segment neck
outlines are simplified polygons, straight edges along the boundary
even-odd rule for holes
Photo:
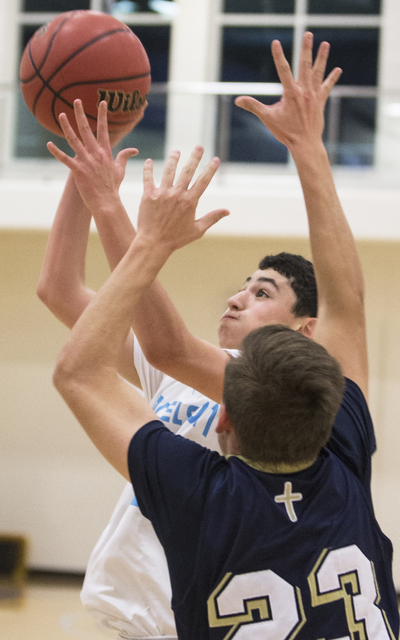
[[[274,464],[263,462],[250,460],[239,454],[233,454],[233,453],[226,456],[227,459],[233,456],[238,458],[245,462],[249,466],[255,469],[266,473],[281,474],[285,474],[298,472],[303,470],[311,466],[315,461],[315,459],[311,461],[305,462],[300,463],[295,465],[289,465],[284,463]]]

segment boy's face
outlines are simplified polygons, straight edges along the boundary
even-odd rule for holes
[[[258,270],[245,281],[242,289],[228,300],[228,309],[221,318],[218,331],[219,340],[221,348],[239,349],[243,340],[253,329],[269,324],[282,324],[296,330],[301,328],[303,319],[295,316],[292,310],[296,302],[296,296],[287,278],[272,269]]]

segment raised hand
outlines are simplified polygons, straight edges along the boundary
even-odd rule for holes
[[[206,231],[219,220],[230,213],[224,209],[215,210],[196,220],[195,216],[198,202],[219,167],[220,162],[218,158],[213,158],[191,186],[190,185],[204,152],[202,146],[196,146],[175,183],[174,182],[180,155],[179,151],[173,151],[168,158],[159,188],[155,187],[153,175],[153,162],[149,159],[144,163],[143,179],[144,189],[139,211],[137,229],[138,236],[151,238],[152,242],[158,245],[164,244],[172,251],[185,245],[203,236]]]
[[[274,136],[291,150],[300,142],[306,140],[311,143],[316,139],[321,140],[324,126],[324,107],[332,88],[338,80],[342,72],[340,68],[334,68],[325,80],[324,78],[330,47],[327,42],[321,42],[314,64],[312,58],[313,34],[307,31],[303,39],[299,67],[298,81],[295,81],[288,62],[285,57],[279,40],[273,40],[271,47],[272,54],[279,77],[283,87],[283,94],[279,102],[272,105],[265,105],[250,96],[240,96],[235,101],[236,105],[255,114],[268,128]]]
[[[97,132],[97,138],[91,131],[80,100],[74,100],[74,112],[81,139],[76,135],[64,113],[60,114],[59,121],[66,139],[71,148],[75,153],[76,157],[72,158],[59,149],[54,143],[50,142],[46,146],[54,157],[68,167],[74,176],[76,185],[86,206],[92,212],[108,203],[111,209],[119,200],[119,188],[125,174],[128,158],[137,155],[138,150],[134,148],[128,148],[119,152],[115,160],[113,159],[107,121],[107,103],[103,100],[98,107]]]

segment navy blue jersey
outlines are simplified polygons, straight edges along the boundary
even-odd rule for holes
[[[375,446],[372,423],[361,391],[353,382],[347,380],[344,400],[329,444],[311,467],[295,473],[273,474],[257,470],[238,457],[224,457],[172,433],[157,421],[147,424],[133,437],[128,456],[129,468],[140,509],[151,521],[166,553],[172,584],[172,602],[179,639],[184,640],[319,640],[374,640],[397,639],[399,630],[397,602],[391,571],[392,546],[375,521],[370,494],[370,459]]]

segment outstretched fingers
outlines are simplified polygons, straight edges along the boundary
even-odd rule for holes
[[[143,194],[148,195],[155,189],[153,173],[153,161],[149,158],[145,160],[143,168]]]
[[[177,167],[180,157],[180,152],[177,150],[173,150],[170,154],[167,160],[163,173],[160,186],[163,188],[169,188],[173,186],[174,181]]]
[[[298,80],[299,84],[304,87],[309,86],[311,82],[313,66],[312,52],[313,44],[313,33],[306,31],[303,38],[299,61]]]
[[[312,67],[312,74],[313,86],[316,90],[320,87],[323,82],[326,70],[327,63],[329,55],[330,47],[329,42],[324,41],[319,44],[318,51],[314,63]]]
[[[82,143],[76,134],[71,125],[65,113],[61,113],[59,116],[59,123],[66,139],[69,145],[73,151],[77,154],[83,151],[84,148]]]
[[[82,141],[86,149],[91,152],[95,149],[97,144],[96,139],[89,125],[83,106],[82,102],[79,98],[74,101],[74,111],[75,117],[77,124],[79,133]]]
[[[47,148],[52,155],[59,161],[66,165],[70,169],[72,169],[74,165],[74,160],[69,156],[58,148],[53,142],[49,141],[47,144]]]
[[[274,40],[271,45],[271,50],[277,72],[280,80],[285,91],[289,90],[293,87],[295,83],[291,69],[289,64],[284,54],[283,49],[281,44],[279,40]]]
[[[204,150],[202,146],[198,145],[193,149],[187,162],[186,162],[179,175],[176,184],[176,186],[184,190],[187,190],[192,180],[200,162],[203,156]]]
[[[195,197],[199,199],[206,189],[217,171],[220,165],[220,159],[217,157],[213,157],[210,161],[206,167],[198,177],[193,185],[190,190]]]
[[[328,97],[332,89],[339,79],[342,74],[342,69],[338,67],[335,67],[330,73],[324,81],[322,85],[322,86],[326,93],[326,97]]]
[[[268,109],[267,105],[263,104],[258,100],[250,96],[240,96],[235,99],[235,105],[243,109],[252,113],[261,119],[264,115],[266,110]]]
[[[97,140],[98,144],[104,148],[109,148],[111,154],[111,147],[108,129],[107,114],[107,101],[101,101],[98,108],[97,123]],[[93,133],[92,138],[94,139]]]
[[[229,215],[231,213],[225,209],[219,209],[208,213],[204,215],[195,222],[198,231],[199,237],[202,237],[209,228],[210,228],[223,218]]]
[[[130,158],[136,156],[139,152],[137,148],[128,148],[121,150],[117,155],[115,160],[115,164],[123,168],[124,172],[125,171],[126,165],[129,159]]]

